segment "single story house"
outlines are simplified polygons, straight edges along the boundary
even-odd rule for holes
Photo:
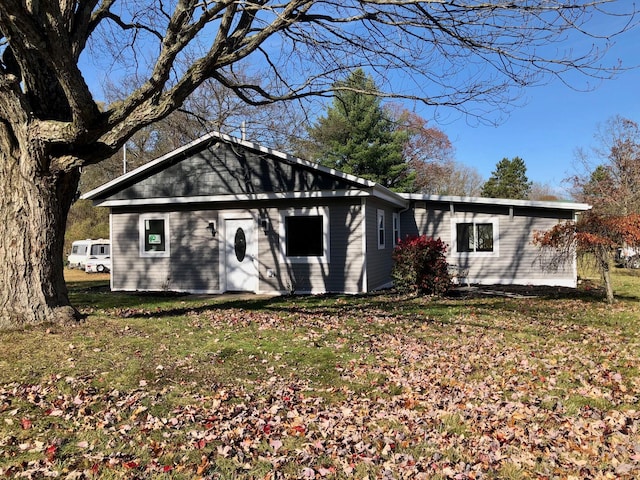
[[[350,175],[242,140],[213,132],[83,195],[97,205],[110,208],[112,259],[111,289],[122,291],[182,291],[200,293],[243,291],[262,293],[319,293],[330,292],[363,293],[391,286],[392,252],[397,240],[408,235],[424,234],[441,239],[448,244],[448,262],[469,271],[467,281],[480,284],[519,284],[576,286],[576,261],[560,266],[549,265],[532,242],[533,231],[548,229],[560,221],[569,220],[590,206],[576,203],[470,198],[396,193],[372,181]]]

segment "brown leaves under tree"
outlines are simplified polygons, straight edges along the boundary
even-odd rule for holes
[[[171,309],[93,311],[92,321],[81,326],[50,333],[35,329],[45,346],[59,345],[59,365],[18,362],[30,371],[28,377],[6,382],[14,373],[8,368],[0,382],[0,475],[15,478],[164,478],[233,478],[256,479],[301,478],[387,478],[410,479],[556,478],[631,479],[640,476],[639,337],[630,317],[638,312],[636,301],[612,307],[573,297],[548,300],[532,297],[444,301],[435,306],[433,299],[402,302],[379,295],[348,299],[332,298],[300,300],[283,306],[276,302],[263,309],[198,307],[177,318]],[[14,356],[23,350],[18,342],[10,347]],[[124,371],[111,371],[111,361]],[[315,364],[297,355],[319,359]]]

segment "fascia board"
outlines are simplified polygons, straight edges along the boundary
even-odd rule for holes
[[[93,200],[96,206],[110,207],[131,206],[193,204],[229,202],[263,201],[295,199],[312,199],[316,198],[320,199],[335,198],[353,198],[369,196],[370,192],[357,189],[351,190],[328,190],[305,192],[279,192],[256,194],[230,195],[197,196],[185,197],[165,197],[133,199],[103,200]]]
[[[372,195],[377,198],[393,204],[398,207],[405,208],[408,204],[408,200],[401,195],[386,188],[378,184],[375,184],[372,190]]]
[[[556,201],[544,201],[522,200],[506,199],[482,197],[471,197],[451,196],[437,195],[409,194],[403,193],[399,195],[408,200],[419,201],[470,204],[496,205],[505,206],[526,207],[569,210],[578,211],[586,211],[592,208],[590,204],[572,202]]]

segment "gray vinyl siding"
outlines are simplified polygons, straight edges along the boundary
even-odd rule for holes
[[[367,269],[368,291],[370,291],[390,286],[391,282],[391,271],[393,263],[392,257],[393,247],[393,227],[392,223],[393,213],[398,210],[381,201],[371,198],[366,199],[367,235]],[[385,247],[380,250],[378,246],[378,234],[377,215],[379,208],[385,212]]]
[[[280,211],[284,209],[317,206],[309,201],[290,202],[268,207],[240,209],[229,208],[232,204],[220,205],[227,208],[219,210],[182,210],[169,212],[170,258],[145,258],[140,256],[139,245],[139,215],[153,213],[149,211],[131,213],[117,208],[112,214],[112,286],[114,290],[139,291],[158,291],[167,290],[212,293],[225,290],[225,285],[221,285],[220,270],[224,268],[224,258],[220,257],[224,240],[219,233],[214,239],[207,227],[209,221],[214,221],[220,231],[223,218],[254,218],[256,223],[258,292],[288,292],[305,293],[344,292],[355,293],[363,291],[362,210],[360,200],[331,200],[324,204],[329,210],[330,255],[328,264],[310,264],[290,263],[285,261],[281,251],[280,236]],[[268,218],[269,224],[266,234],[261,228],[259,218]]]
[[[572,262],[554,269],[545,260],[540,250],[532,243],[534,230],[542,231],[550,229],[559,220],[538,217],[513,215],[513,217],[505,216],[498,217],[499,225],[497,237],[498,256],[484,256],[472,253],[456,253],[456,246],[452,245],[449,255],[449,262],[469,268],[469,278],[472,283],[501,284],[517,284],[540,283],[553,285],[563,280],[569,280],[575,278]],[[481,222],[490,217],[479,214],[472,217],[475,221]],[[469,220],[469,216],[458,215],[454,218]]]
[[[353,183],[307,167],[274,159],[264,153],[252,151],[240,146],[231,146],[224,143],[214,143],[207,148],[176,159],[168,166],[164,165],[161,170],[145,172],[145,177],[106,196],[110,200],[122,200],[238,194],[255,194],[299,191],[303,192],[327,190],[346,190],[354,187]]]
[[[220,235],[213,237],[207,226],[210,220],[220,227],[215,211],[185,211],[183,212],[172,212],[171,217],[172,221],[171,226],[172,232],[170,289],[198,292],[220,291],[219,276],[219,267]]]
[[[168,290],[198,292],[212,292],[219,291],[219,273],[218,238],[213,238],[207,227],[208,222],[217,219],[217,214],[212,211],[175,211],[169,213],[170,256],[165,258],[148,258],[140,256],[139,239],[139,223],[140,213],[112,213],[111,225],[112,255],[112,288],[116,290],[137,291],[157,291]]]
[[[556,268],[552,268],[551,264],[547,261],[539,248],[532,243],[534,231],[547,231],[558,223],[558,219],[529,216],[515,216],[501,223],[500,244],[500,255],[501,261],[494,264],[485,265],[483,273],[485,277],[496,278],[506,278],[505,282],[499,283],[510,283],[509,279],[513,278],[536,283],[547,283],[552,284],[559,280],[576,278],[573,262],[569,262]]]
[[[267,210],[271,226],[270,232],[259,245],[259,267],[260,291],[271,291],[305,293],[345,292],[354,293],[363,291],[363,282],[362,221],[362,207],[359,200],[341,200],[315,204],[306,202],[290,203],[280,208],[271,208]],[[327,206],[329,210],[329,263],[293,263],[287,262],[281,249],[280,226],[282,209],[299,208],[306,206]],[[268,276],[271,269],[272,276]]]
[[[532,242],[534,232],[548,230],[560,221],[572,219],[573,211],[547,209],[523,208],[512,208],[500,206],[453,204],[453,214],[449,203],[413,202],[409,210],[401,215],[401,237],[408,235],[426,235],[441,239],[448,245],[447,262],[469,269],[469,279],[471,283],[488,284],[567,284],[575,280],[574,262],[570,261],[562,265],[553,267],[551,263]],[[497,255],[457,252],[452,229],[456,222],[486,222],[492,219],[498,219],[498,231],[493,233],[497,240]]]
[[[440,202],[417,202],[412,204],[406,212],[401,213],[400,219],[401,231],[401,238],[406,238],[407,236],[424,235],[435,238],[440,238],[449,244],[451,238],[450,231],[450,208],[448,203]]]

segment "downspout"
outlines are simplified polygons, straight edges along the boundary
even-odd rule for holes
[[[362,239],[361,246],[363,255],[362,272],[362,289],[363,293],[368,293],[369,289],[368,288],[367,261],[368,254],[367,243],[367,218],[366,197],[361,199],[362,213]]]

